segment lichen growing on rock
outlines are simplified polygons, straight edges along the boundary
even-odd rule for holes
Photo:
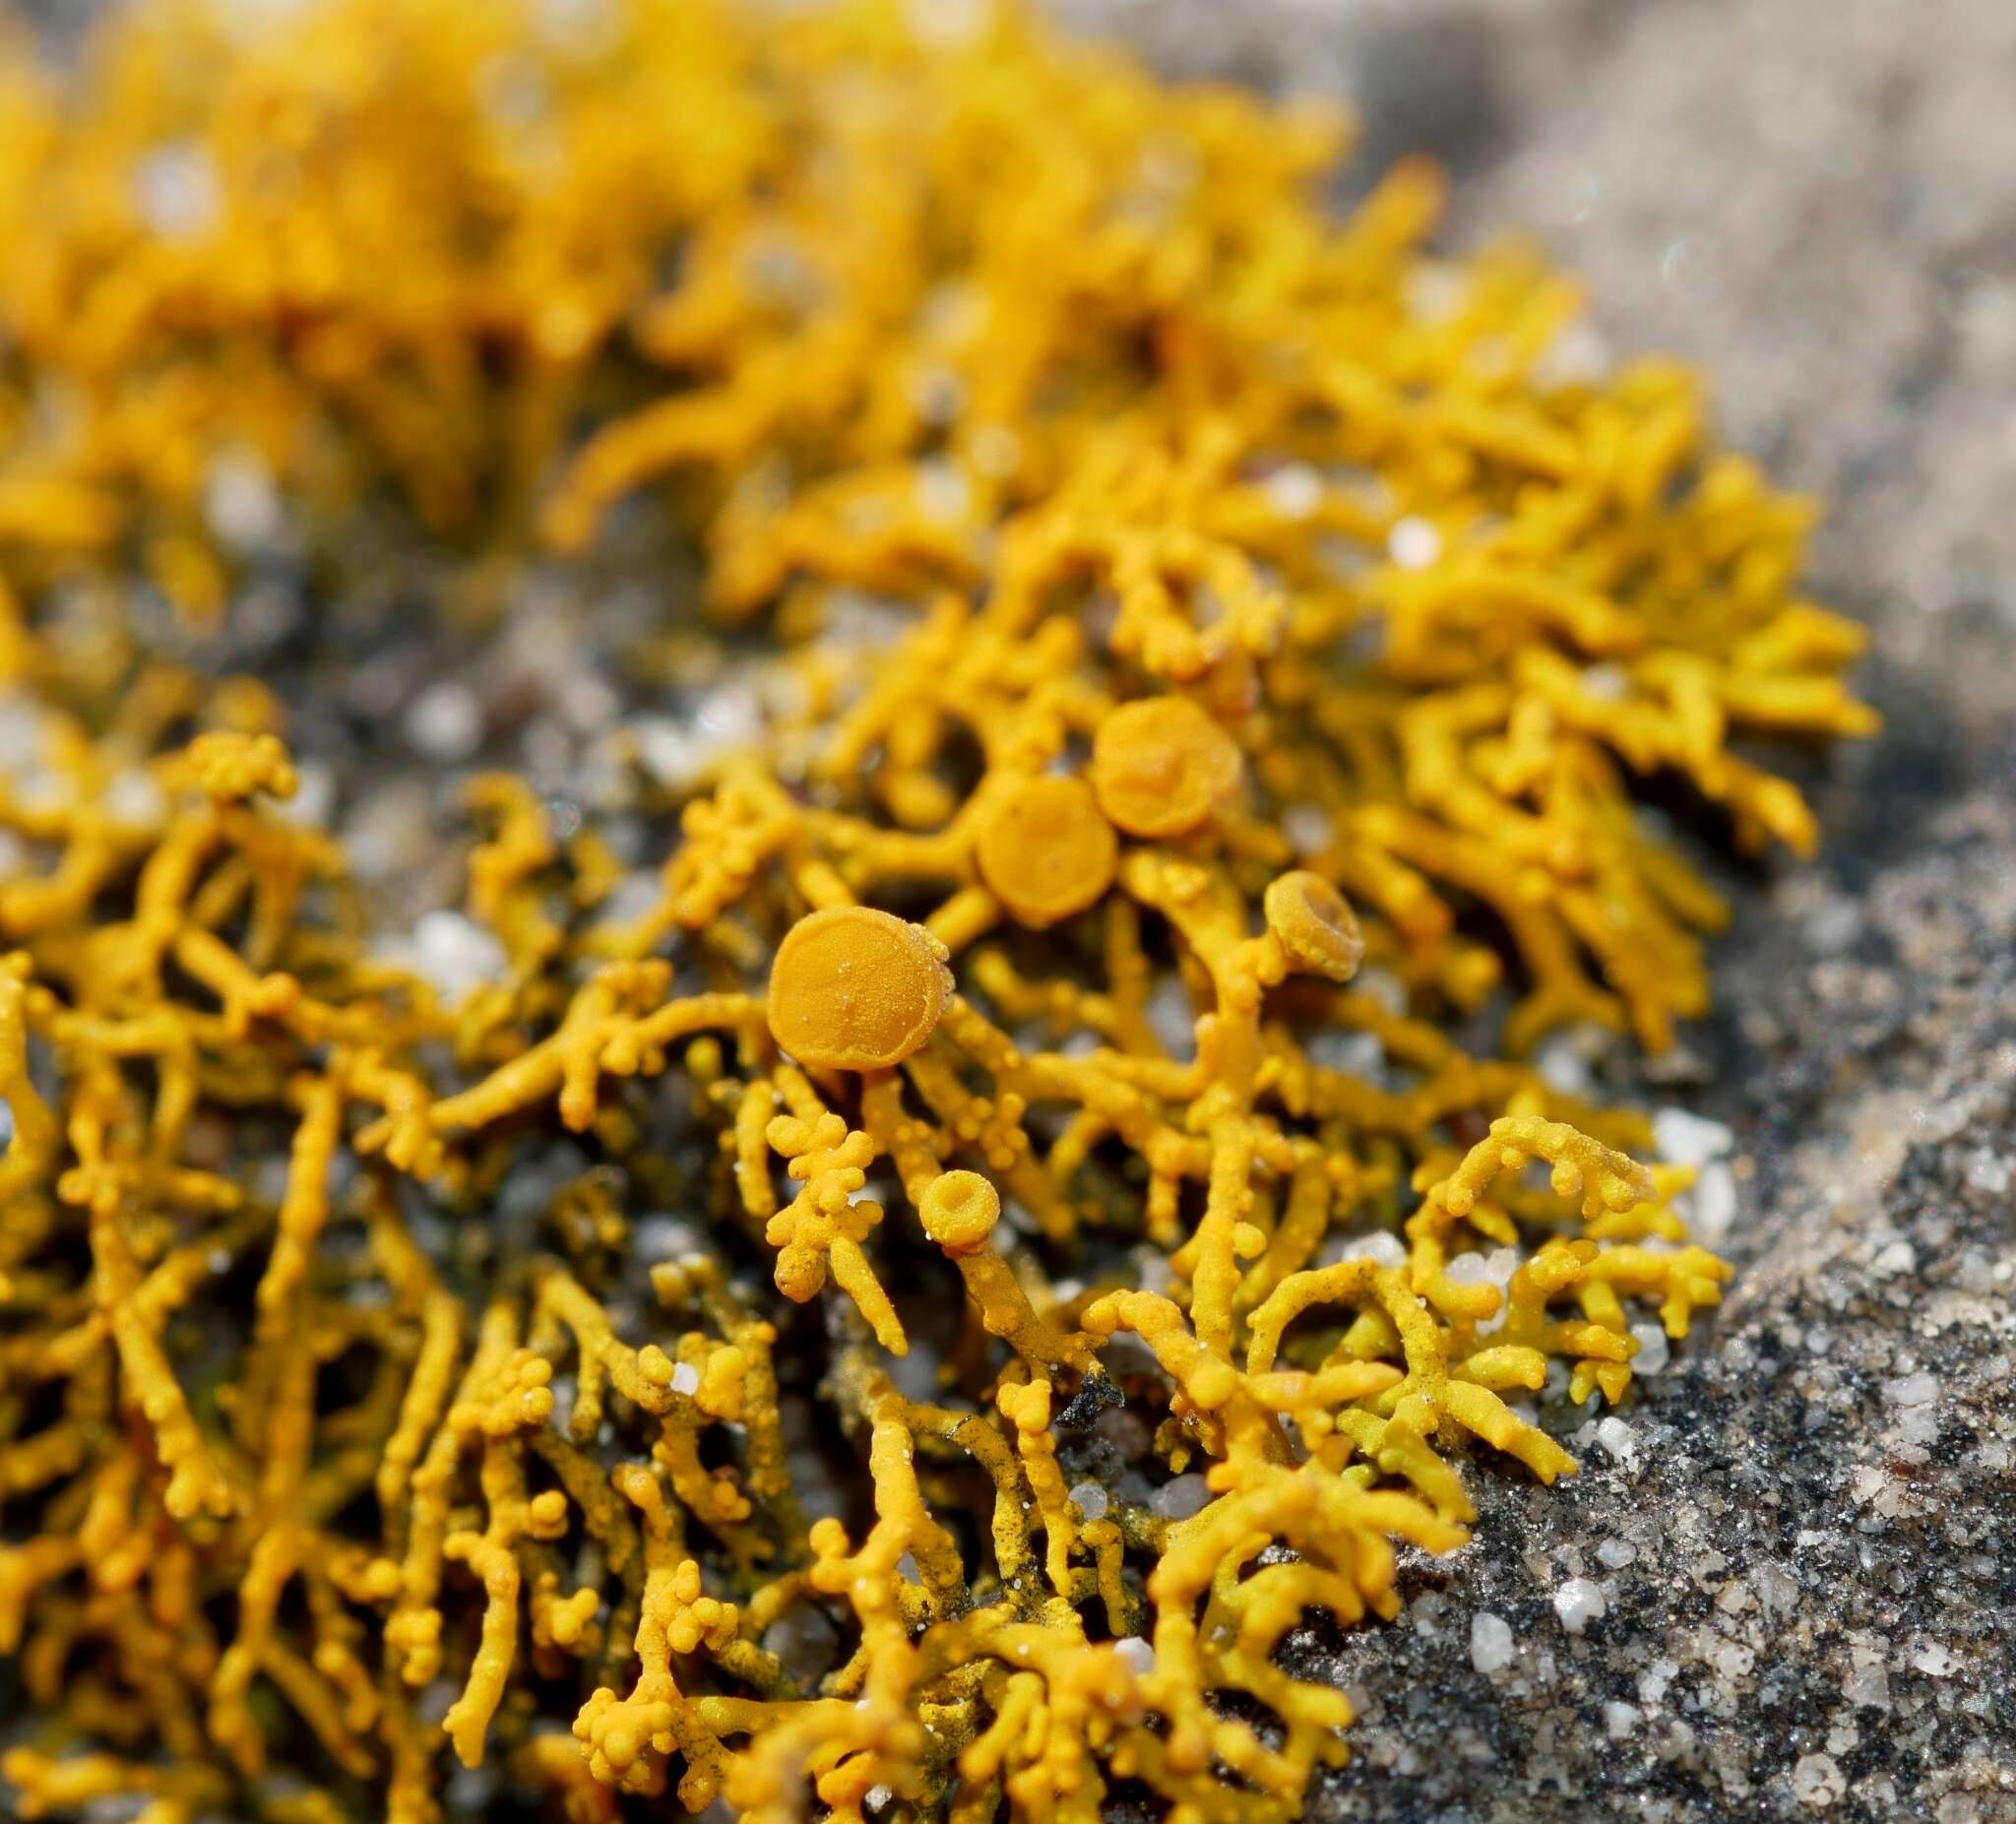
[[[1706,1001],[1700,940],[1724,909],[1632,801],[1634,779],[1688,787],[1747,844],[1814,840],[1800,794],[1732,742],[1867,730],[1841,679],[1857,633],[1793,592],[1807,509],[1706,441],[1692,381],[1668,364],[1572,377],[1548,359],[1573,291],[1519,248],[1453,265],[1426,254],[1440,180],[1404,165],[1341,224],[1315,199],[1339,127],[1054,43],[1022,15],[851,4],[788,15],[644,0],[583,12],[334,0],[281,20],[172,5],[117,17],[74,78],[45,79],[18,45],[0,85],[0,553],[6,576],[0,1092],[11,1113],[0,1244],[0,1643],[26,1701],[1,1770],[29,1816],[130,1795],[154,1821],[442,1817],[454,1760],[587,1821],[662,1793],[748,1817],[1091,1819],[1123,1795],[1183,1824],[1296,1815],[1313,1773],[1346,1753],[1344,1696],[1284,1671],[1274,1650],[1305,1618],[1394,1613],[1396,1549],[1461,1543],[1473,1441],[1549,1480],[1575,1467],[1531,1403],[1560,1362],[1573,1400],[1625,1398],[1645,1308],[1678,1339],[1728,1276],[1672,1211],[1688,1170],[1641,1164],[1646,1124],[1561,1093],[1522,1058],[1548,1029],[1588,1021],[1660,1044]],[[630,526],[696,551],[711,623],[764,679],[760,712],[651,801],[667,829],[658,880],[635,893],[607,830],[504,771],[468,779],[467,970],[419,967],[301,786],[280,694],[204,657],[275,551],[308,566],[409,514],[423,531],[444,618],[540,566],[607,561]],[[1505,1062],[1470,1055],[1448,1029],[1501,1008]]]

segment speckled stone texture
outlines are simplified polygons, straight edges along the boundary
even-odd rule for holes
[[[1819,864],[1728,875],[1740,914],[1718,956],[1721,1011],[1664,1064],[1612,1056],[1599,1067],[1612,1092],[1707,1114],[1732,1130],[1714,1193],[1740,1275],[1724,1309],[1630,1398],[1615,1428],[1552,1409],[1586,1469],[1551,1491],[1480,1464],[1477,1539],[1456,1557],[1410,1567],[1413,1600],[1399,1624],[1297,1644],[1351,1688],[1361,1710],[1352,1764],[1311,1797],[1316,1819],[1922,1819],[1961,1824],[2016,1819],[2016,17],[2009,0],[1096,0],[1064,8],[1075,22],[1137,38],[1165,68],[1349,94],[1365,113],[1369,157],[1435,153],[1456,176],[1454,243],[1523,225],[1588,280],[1598,329],[1613,348],[1677,350],[1714,373],[1729,437],[1832,504],[1812,587],[1870,622],[1876,643],[1861,683],[1890,719],[1884,738],[1810,775],[1830,845]]]

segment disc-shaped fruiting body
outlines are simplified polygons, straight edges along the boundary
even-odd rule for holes
[[[1293,969],[1345,981],[1355,973],[1365,946],[1352,907],[1334,885],[1309,870],[1295,870],[1279,876],[1268,888],[1263,901],[1266,923]]]
[[[1001,1208],[998,1192],[987,1178],[971,1170],[955,1169],[940,1174],[926,1188],[919,1206],[920,1221],[928,1238],[953,1256],[971,1253],[984,1245],[993,1232]]]
[[[1105,715],[1095,736],[1092,778],[1100,807],[1119,829],[1147,839],[1182,835],[1204,822],[1237,788],[1243,765],[1239,750],[1228,732],[1198,704],[1180,696],[1156,696],[1121,705]]]
[[[860,1071],[892,1066],[920,1049],[936,1027],[953,986],[944,947],[922,927],[878,910],[850,906],[822,909],[797,921],[781,942],[771,972],[767,1007],[769,1028],[780,1046],[802,1064],[812,1067]]]
[[[1019,922],[1040,929],[1097,903],[1110,883],[1117,863],[1118,839],[1091,789],[1076,777],[1040,776],[1019,781],[1007,790],[979,833],[976,854],[982,881]]]

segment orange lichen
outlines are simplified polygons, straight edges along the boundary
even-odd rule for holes
[[[1294,870],[1277,877],[1267,888],[1262,903],[1267,929],[1280,946],[1286,966],[1340,981],[1349,980],[1355,973],[1365,950],[1357,921],[1348,902],[1332,883],[1307,870]]]
[[[1403,164],[1340,224],[1315,200],[1339,126],[1054,42],[1017,9],[773,8],[617,0],[561,30],[536,6],[322,0],[284,20],[176,0],[118,16],[70,77],[0,54],[0,1646],[22,1697],[0,1772],[27,1817],[132,1799],[151,1818],[440,1824],[456,1762],[582,1824],[637,1799],[749,1818],[1097,1820],[1119,1797],[1189,1824],[1288,1820],[1346,1745],[1349,1703],[1276,1655],[1298,1621],[1395,1613],[1397,1544],[1450,1550],[1473,1518],[1468,1449],[1565,1475],[1564,1408],[1629,1397],[1637,1316],[1683,1337],[1729,1270],[1684,1235],[1685,1169],[1639,1164],[1647,1124],[1565,1094],[1520,1054],[1558,1026],[1627,1028],[1654,1047],[1706,1003],[1700,938],[1727,911],[1631,798],[1642,775],[1723,807],[1740,843],[1812,844],[1812,815],[1749,743],[1867,730],[1841,678],[1860,636],[1795,593],[1807,509],[1709,443],[1693,380],[1667,362],[1566,379],[1547,360],[1575,298],[1530,252],[1431,257],[1440,178]],[[567,790],[489,769],[438,795],[472,822],[455,969],[433,969],[393,881],[332,832],[303,673],[219,677],[192,660],[244,634],[270,570],[319,592],[305,645],[339,668],[424,592],[439,651],[485,639],[502,603],[574,588],[641,705],[672,689],[697,726],[612,732]],[[611,572],[657,601],[690,572],[705,605],[629,637]],[[1448,1031],[1498,1016],[1508,1059],[1471,1055]]]
[[[944,947],[923,928],[869,907],[827,907],[795,922],[779,945],[771,971],[768,997],[768,1027],[780,1046],[802,1063],[820,1069],[866,1070],[896,1065],[924,1045],[939,1022],[951,984]]]
[[[1118,841],[1089,788],[1076,778],[1047,776],[1016,781],[994,809],[976,839],[976,861],[982,880],[1018,921],[1040,930],[1100,901],[1110,883],[1118,858]]]
[[[1178,836],[1197,827],[1236,789],[1243,769],[1240,753],[1229,735],[1198,704],[1184,697],[1161,696],[1121,705],[1100,721],[1093,758],[1092,777],[1101,807],[1123,831],[1148,839]]]

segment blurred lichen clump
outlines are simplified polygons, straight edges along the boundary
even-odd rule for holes
[[[15,1696],[1,1770],[24,1816],[133,1798],[151,1822],[442,1818],[455,1765],[502,1770],[499,1801],[587,1821],[721,1802],[744,1817],[1092,1819],[1123,1800],[1182,1824],[1295,1816],[1313,1771],[1343,1757],[1346,1700],[1277,1663],[1292,1628],[1395,1611],[1395,1542],[1445,1550],[1465,1539],[1471,1439],[1549,1479],[1574,1468],[1535,1398],[1622,1400],[1648,1313],[1677,1338],[1728,1274],[1682,1227],[1687,1168],[1634,1164],[1650,1134],[1520,1059],[1559,1028],[1617,1029],[1656,1048],[1707,1001],[1701,941],[1727,914],[1634,791],[1703,809],[1741,846],[1812,846],[1813,818],[1759,742],[1866,732],[1841,678],[1859,637],[1796,590],[1809,509],[1711,443],[1686,371],[1595,360],[1572,287],[1524,248],[1433,256],[1439,177],[1404,164],[1342,222],[1322,203],[1340,123],[1220,88],[1174,88],[991,6],[338,0],[210,7],[122,10],[58,73],[17,31],[0,74],[0,1091],[12,1115],[0,1224],[0,1665]],[[597,802],[565,808],[501,767],[453,782],[473,834],[454,982],[426,968],[298,782],[286,683],[214,661],[267,570],[342,579],[387,524],[432,554],[436,616],[677,543],[697,586],[662,591],[667,627],[714,626],[763,680],[757,706],[669,784],[613,741],[663,871],[641,895]],[[339,591],[309,635],[340,660],[356,623]]]

